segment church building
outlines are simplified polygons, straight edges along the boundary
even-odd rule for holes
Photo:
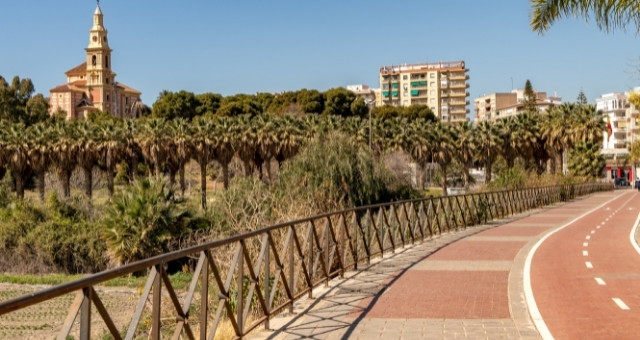
[[[69,70],[65,73],[67,77],[66,83],[50,90],[50,113],[54,113],[60,110],[65,110],[67,120],[85,118],[89,112],[99,110],[109,112],[113,115],[124,118],[135,118],[139,116],[141,110],[144,106],[140,100],[141,92],[115,81],[116,74],[112,71],[111,49],[108,43],[107,31],[103,24],[103,15],[98,3],[93,16],[93,25],[90,31],[88,48],[85,48],[86,60],[81,64]]]

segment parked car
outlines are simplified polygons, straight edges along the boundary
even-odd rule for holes
[[[630,183],[628,179],[623,177],[621,177],[615,179],[615,186],[618,187],[626,186],[630,186]]]

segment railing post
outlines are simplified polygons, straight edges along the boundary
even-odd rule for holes
[[[162,277],[164,274],[164,263],[159,263],[156,267],[157,274],[154,280],[153,284],[152,307],[152,317],[151,334],[150,338],[155,340],[159,340],[161,335],[160,329],[161,321],[161,287]]]
[[[244,334],[244,274],[244,257],[245,245],[244,240],[241,240],[240,243],[237,272],[236,302],[236,308],[237,320],[238,329],[240,334],[238,334],[241,338]]]
[[[314,270],[313,265],[315,256],[314,251],[314,244],[313,240],[315,233],[315,223],[309,222],[308,245],[308,265],[309,283],[309,287],[308,297],[313,299],[313,292],[312,294],[314,275]]]
[[[289,288],[292,295],[291,302],[289,306],[289,313],[293,313],[294,309],[293,300],[293,296],[295,296],[294,273],[294,242],[293,238],[297,236],[296,235],[293,229],[295,227],[292,225],[290,228],[291,237],[289,240]]]
[[[325,225],[325,237],[326,239],[324,252],[325,258],[326,274],[325,287],[329,287],[329,278],[331,270],[331,266],[329,262],[329,257],[330,253],[329,249],[330,249],[331,234],[330,230],[331,226],[330,218],[328,215],[327,220],[327,221]],[[336,244],[336,249],[338,249],[337,246]]]
[[[207,339],[208,311],[208,273],[210,264],[209,261],[209,256],[206,250],[202,252],[205,255],[202,269],[201,278],[201,287],[200,294],[201,298],[200,323],[200,339]]]
[[[270,330],[271,305],[270,292],[270,246],[271,239],[270,232],[267,232],[265,237],[266,247],[266,251],[264,261],[265,268],[264,275],[264,293],[266,309],[265,311],[266,317],[264,324],[265,329]]]
[[[91,298],[92,291],[91,293],[91,288],[87,287],[83,289],[83,293],[84,297],[81,305],[80,312],[80,340],[89,340],[91,337],[90,333],[91,333]]]

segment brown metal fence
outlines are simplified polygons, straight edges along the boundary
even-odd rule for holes
[[[58,339],[65,339],[71,334],[85,340],[98,335],[96,320],[103,326],[98,330],[117,339],[133,339],[141,336],[156,339],[162,337],[212,339],[216,336],[222,322],[230,323],[236,336],[241,338],[260,325],[269,328],[269,318],[286,309],[293,312],[293,302],[305,295],[312,296],[312,289],[320,285],[328,285],[329,280],[385,254],[443,233],[464,228],[586,194],[612,189],[611,183],[591,183],[587,184],[542,187],[429,198],[367,206],[328,213],[270,226],[244,234],[161,255],[46,289],[35,293],[0,302],[0,316],[71,293],[76,293],[66,318],[59,328]],[[117,323],[95,287],[111,279],[141,272],[147,273],[146,285],[126,321]],[[184,292],[175,290],[166,269],[177,261],[193,265],[191,282]]]

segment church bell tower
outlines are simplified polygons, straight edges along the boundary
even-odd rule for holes
[[[103,16],[98,2],[96,9],[93,16],[93,25],[90,31],[89,43],[86,49],[86,68],[87,72],[86,79],[86,84],[89,97],[92,102],[94,107],[101,110],[113,112],[116,108],[115,103],[116,96],[115,89],[115,78],[116,74],[111,71],[111,50],[108,44],[107,31],[104,27],[103,22]]]

